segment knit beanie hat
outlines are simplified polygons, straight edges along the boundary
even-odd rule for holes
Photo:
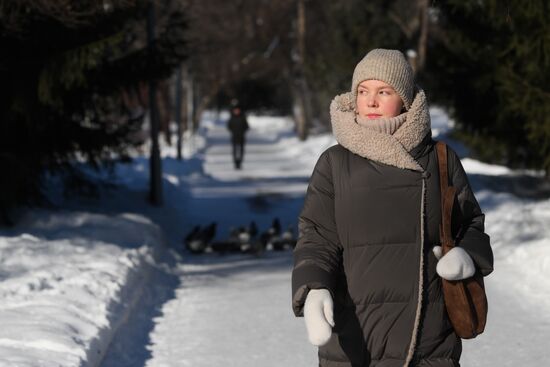
[[[401,51],[396,50],[380,49],[373,49],[359,62],[355,68],[353,75],[351,92],[356,98],[358,85],[363,81],[373,79],[382,81],[392,86],[403,101],[405,109],[409,111],[414,95],[414,74],[412,68]]]

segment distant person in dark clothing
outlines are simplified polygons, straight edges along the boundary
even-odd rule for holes
[[[236,106],[231,109],[231,116],[227,124],[227,126],[231,133],[232,147],[232,151],[234,163],[236,169],[241,169],[241,166],[244,155],[245,137],[246,132],[249,128],[248,123],[240,107]]]

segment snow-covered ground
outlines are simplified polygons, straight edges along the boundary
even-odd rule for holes
[[[42,210],[29,213],[15,229],[0,231],[0,321],[0,366],[240,366],[316,366],[316,350],[308,344],[302,319],[293,318],[290,306],[290,277],[292,257],[291,252],[268,252],[262,257],[243,255],[222,256],[211,254],[194,256],[181,254],[181,239],[194,225],[218,222],[218,239],[226,238],[231,226],[245,225],[254,219],[262,231],[278,216],[283,226],[295,225],[310,174],[320,152],[335,143],[329,133],[315,136],[301,143],[293,134],[291,121],[283,117],[249,116],[250,128],[243,170],[234,170],[231,160],[228,133],[223,124],[227,115],[205,115],[199,134],[185,141],[185,161],[176,161],[174,148],[163,147],[163,162],[165,205],[160,209],[146,205],[148,161],[138,156],[132,165],[117,167],[120,189],[106,192],[99,202],[81,199],[62,203],[64,210],[55,212]],[[474,340],[464,342],[462,366],[544,366],[550,358],[546,340],[550,327],[550,199],[538,197],[531,182],[541,183],[536,173],[516,171],[467,158],[467,149],[446,137],[452,125],[442,110],[434,108],[431,115],[434,134],[447,141],[459,152],[486,217],[487,232],[491,235],[495,256],[495,272],[485,280],[491,309],[486,332]]]
[[[83,360],[97,366],[105,353],[117,327],[123,323],[139,296],[148,276],[147,263],[152,262],[156,250],[164,243],[159,228],[146,218],[132,214],[123,214],[112,216],[82,212],[63,212],[57,213],[38,211],[27,217],[15,230],[2,232],[0,243],[0,366],[79,366]]]

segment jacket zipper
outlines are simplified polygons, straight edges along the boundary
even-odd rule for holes
[[[426,180],[429,175],[428,171],[422,171],[422,186],[421,203],[420,234],[420,252],[419,271],[418,292],[418,296],[415,320],[408,352],[405,362],[403,367],[408,367],[413,359],[416,346],[422,306],[423,299],[423,289],[424,285],[423,283],[424,253],[424,223],[425,207],[426,185]]]

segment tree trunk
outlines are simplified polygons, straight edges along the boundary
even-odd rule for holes
[[[194,112],[194,85],[191,73],[187,64],[184,64],[183,73],[183,80],[185,96],[184,113],[183,127],[183,131],[190,129],[193,120]]]
[[[307,139],[312,115],[311,104],[311,97],[309,91],[307,80],[305,76],[305,42],[306,30],[305,7],[305,0],[299,0],[297,4],[297,41],[297,57],[291,59],[295,60],[293,65],[294,77],[291,83],[293,102],[293,113],[296,125],[296,131],[299,139],[303,141]]]
[[[291,87],[292,101],[292,108],[293,116],[295,123],[295,129],[298,136],[301,141],[307,140],[307,127],[306,115],[303,100],[300,91],[294,82]]]
[[[163,201],[162,194],[162,172],[160,154],[158,142],[158,131],[159,133],[156,93],[156,81],[150,76],[149,85],[149,108],[151,128],[151,142],[150,165],[150,187],[149,198],[152,204],[156,206],[161,206]],[[155,55],[155,11],[154,2],[150,0],[149,5],[147,21],[147,31],[148,49],[149,65],[152,65]]]
[[[311,118],[311,98],[307,87],[307,83],[303,77],[298,76],[295,80],[291,81],[291,90],[293,105],[293,115],[296,126],[296,133],[301,141],[305,141],[308,137]]]
[[[177,159],[180,160],[182,159],[182,136],[183,134],[181,117],[182,113],[181,109],[182,101],[182,65],[180,65],[176,71],[175,92],[175,103],[174,118],[177,128]]]
[[[169,145],[171,145],[171,132],[170,127],[172,107],[170,97],[170,90],[168,80],[163,80],[159,83],[157,83],[157,104],[159,124],[159,129],[163,134],[165,142]]]
[[[429,24],[429,4],[428,0],[419,0],[420,22],[420,33],[418,41],[418,54],[416,62],[416,72],[419,72],[423,70],[425,64],[427,45],[428,40]]]

